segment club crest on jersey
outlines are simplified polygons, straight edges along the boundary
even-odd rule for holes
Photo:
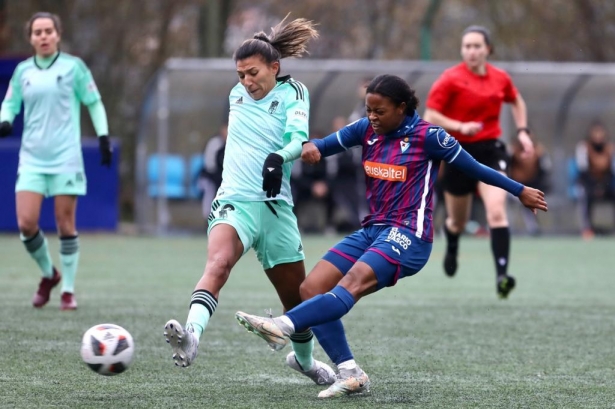
[[[277,101],[272,101],[272,102],[269,107],[268,111],[270,114],[274,114],[279,104],[279,102]]]
[[[409,139],[410,138],[406,137],[404,139],[400,141],[400,144],[402,153],[405,153],[408,149],[410,146]]]
[[[235,211],[235,207],[229,203],[225,204],[220,208],[221,204],[218,200],[214,200],[212,204],[211,212],[207,220],[210,222],[218,218],[225,219],[228,217],[229,212]]]

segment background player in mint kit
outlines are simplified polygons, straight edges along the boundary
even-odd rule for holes
[[[365,372],[357,365],[349,348],[340,319],[364,296],[396,284],[397,280],[418,273],[428,261],[432,247],[433,235],[432,217],[434,186],[441,159],[486,183],[502,188],[518,197],[525,206],[533,210],[547,210],[544,194],[538,190],[524,186],[475,161],[454,138],[439,127],[422,120],[416,112],[418,101],[413,90],[401,78],[390,75],[382,75],[375,78],[367,88],[366,101],[367,116],[320,140],[314,140],[304,145],[302,159],[309,163],[317,163],[322,157],[333,155],[356,146],[363,146],[362,161],[366,177],[366,195],[369,206],[369,215],[362,221],[363,228],[348,236],[333,247],[313,269],[301,287],[302,296],[308,300],[277,318],[259,317],[240,312],[235,315],[241,324],[267,341],[274,350],[282,349],[287,343],[286,338],[313,326],[320,343],[339,369],[338,381],[319,394],[319,398],[330,398],[366,391],[370,381]],[[326,327],[326,337],[318,333]]]
[[[76,275],[79,258],[79,241],[75,223],[77,196],[86,195],[86,177],[84,170],[80,138],[80,103],[87,106],[99,141],[102,165],[110,166],[111,156],[106,112],[96,85],[89,70],[81,59],[59,51],[61,22],[58,16],[48,13],[40,12],[33,15],[26,25],[26,35],[35,52],[34,56],[19,64],[14,73],[0,111],[0,136],[5,137],[11,134],[13,120],[20,111],[22,102],[24,106],[24,131],[22,137],[16,186],[16,198],[17,220],[22,240],[27,250],[40,267],[43,277],[32,301],[35,308],[43,307],[49,300],[51,290],[62,280],[62,288],[60,310],[73,310],[78,308],[74,293]],[[61,244],[60,257],[62,274],[53,266],[47,241],[38,225],[42,201],[46,197],[54,197],[55,217]]]
[[[164,334],[173,349],[173,358],[177,366],[187,367],[194,361],[201,336],[217,306],[220,292],[236,262],[252,247],[269,279],[275,288],[285,311],[301,303],[299,288],[305,278],[304,255],[296,218],[293,213],[290,180],[292,162],[300,156],[303,142],[309,139],[309,94],[304,85],[288,76],[280,76],[280,58],[303,55],[308,41],[318,35],[311,22],[298,18],[285,25],[284,20],[274,27],[270,35],[261,32],[243,43],[234,54],[239,82],[231,91],[229,97],[230,111],[221,185],[213,202],[209,222],[208,258],[203,275],[197,284],[190,301],[190,309],[185,327],[175,320],[167,321]],[[330,367],[312,358],[314,341],[311,329],[307,329],[292,336],[294,353],[288,355],[286,364],[320,384],[334,383],[335,375]]]
[[[513,117],[517,128],[517,136],[526,156],[534,155],[534,148],[527,126],[527,111],[525,102],[506,72],[487,63],[487,58],[494,50],[488,30],[480,26],[469,26],[462,35],[461,53],[463,62],[445,71],[432,86],[426,103],[425,120],[442,127],[452,134],[477,161],[505,174],[507,170],[508,156],[505,144],[499,139],[501,132],[499,121],[500,110],[503,102],[511,104]],[[442,178],[447,216],[444,228],[447,244],[444,262],[445,273],[451,277],[455,275],[457,268],[458,243],[469,217],[474,193],[478,191],[485,207],[487,220],[490,230],[491,246],[496,268],[496,291],[501,298],[506,298],[515,285],[515,279],[508,274],[510,243],[510,232],[506,209],[506,192],[481,182],[451,166],[446,166]]]

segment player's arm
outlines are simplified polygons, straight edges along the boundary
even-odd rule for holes
[[[6,137],[12,133],[12,124],[15,117],[20,113],[23,98],[21,89],[21,85],[18,78],[17,79],[15,73],[10,81],[8,89],[0,109],[0,137]]]
[[[288,86],[292,87],[294,91],[287,94],[287,100],[285,104],[286,112],[286,122],[285,131],[283,139],[290,141],[283,148],[268,155],[263,165],[262,173],[263,179],[263,188],[268,198],[273,197],[280,193],[281,189],[283,174],[282,164],[290,162],[300,157],[302,149],[302,144],[308,140],[309,136],[309,95],[307,89],[301,84],[297,82],[289,82]]]
[[[301,153],[302,144],[309,139],[309,96],[307,88],[298,82],[294,82],[288,85],[294,88],[295,92],[288,92],[288,99],[285,104],[286,110],[286,122],[284,140],[289,140],[289,143],[281,149],[274,153],[283,157],[284,163],[296,160],[300,157]]]
[[[441,128],[436,132],[428,132],[425,141],[425,148],[428,155],[434,158],[444,160],[449,164],[461,170],[469,176],[487,184],[501,188],[518,197],[522,203],[533,211],[540,210],[547,211],[547,204],[544,198],[544,193],[538,190],[523,185],[490,168],[479,163],[468,153],[462,148],[455,138],[447,133]]]
[[[83,62],[79,61],[77,66],[78,71],[75,84],[75,92],[80,102],[84,104],[87,108],[99,141],[99,148],[101,155],[101,165],[109,167],[111,163],[112,151],[108,135],[109,133],[107,116],[106,111],[97,87],[90,71]]]
[[[301,153],[302,160],[309,164],[314,164],[320,161],[321,157],[331,156],[342,152],[353,147],[358,146],[362,144],[362,137],[365,133],[366,128],[369,122],[365,117],[350,124],[336,132],[321,139],[314,139],[304,145],[302,155]]]

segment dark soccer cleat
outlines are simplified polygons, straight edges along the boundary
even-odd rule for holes
[[[60,310],[65,311],[76,310],[77,308],[77,303],[75,297],[73,293],[63,292],[61,295],[61,299]]]
[[[50,294],[52,289],[61,281],[61,275],[54,266],[53,271],[53,275],[51,278],[47,278],[43,277],[40,282],[37,292],[33,295],[32,303],[35,308],[40,308],[47,304],[50,298]]]
[[[445,273],[448,277],[452,277],[456,274],[457,268],[457,256],[454,254],[447,252],[446,252],[443,265]]]
[[[511,291],[515,288],[515,278],[509,275],[500,275],[497,279],[497,291],[499,298],[506,299]]]

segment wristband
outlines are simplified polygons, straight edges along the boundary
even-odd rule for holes
[[[530,129],[526,127],[522,127],[517,129],[517,135],[522,132],[525,131],[528,135],[531,134]]]

